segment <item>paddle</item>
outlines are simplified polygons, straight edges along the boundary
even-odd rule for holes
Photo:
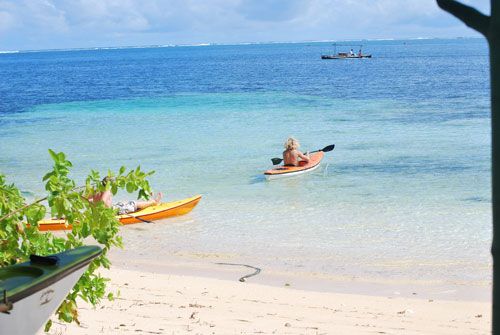
[[[323,149],[317,150],[308,153],[320,152],[320,151],[324,152],[328,152],[333,150],[335,146],[335,144],[334,144],[324,147]],[[271,160],[274,166],[275,165],[280,164],[283,160],[282,158],[272,158]]]
[[[131,215],[127,213],[122,214],[120,215],[127,215],[129,217],[134,218],[140,221],[147,223],[153,223],[152,221],[146,220],[141,218],[137,216]]]

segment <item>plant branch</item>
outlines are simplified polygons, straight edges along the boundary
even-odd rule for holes
[[[490,24],[490,17],[481,13],[477,9],[463,4],[455,0],[437,0],[437,3],[440,8],[448,12],[458,18],[468,26],[484,35],[486,37],[488,37],[489,30]]]
[[[9,218],[15,214],[20,212],[25,209],[43,201],[47,199],[49,197],[44,197],[29,204],[25,204],[25,205],[9,213],[8,213],[0,218],[0,221],[2,221]]]
[[[0,222],[13,216],[13,215],[18,213],[22,211],[27,208],[39,203],[48,199],[48,196],[45,197],[40,199],[39,199],[31,203],[25,205],[9,213],[8,213],[0,218]],[[74,191],[86,187],[84,186],[79,186],[81,187],[76,187],[71,190]]]

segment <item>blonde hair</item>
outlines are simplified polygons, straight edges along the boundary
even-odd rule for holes
[[[299,148],[300,146],[300,145],[299,141],[292,137],[289,137],[286,141],[284,145],[285,150],[294,150]]]

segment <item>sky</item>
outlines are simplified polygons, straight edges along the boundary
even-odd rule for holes
[[[433,37],[446,38],[480,36],[451,15],[439,9],[434,0],[66,0],[0,0],[0,50],[30,50],[80,48],[114,46],[168,45],[212,43],[279,42],[298,41],[344,40]],[[490,0],[463,0],[462,2],[475,7],[489,15]]]

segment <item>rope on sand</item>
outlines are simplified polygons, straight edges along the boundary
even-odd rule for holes
[[[241,266],[242,266],[254,269],[256,271],[252,273],[244,276],[240,278],[239,279],[240,282],[245,282],[247,278],[254,276],[260,273],[261,271],[261,269],[250,265],[245,264],[233,263],[221,263],[219,262],[214,264],[222,265]]]

